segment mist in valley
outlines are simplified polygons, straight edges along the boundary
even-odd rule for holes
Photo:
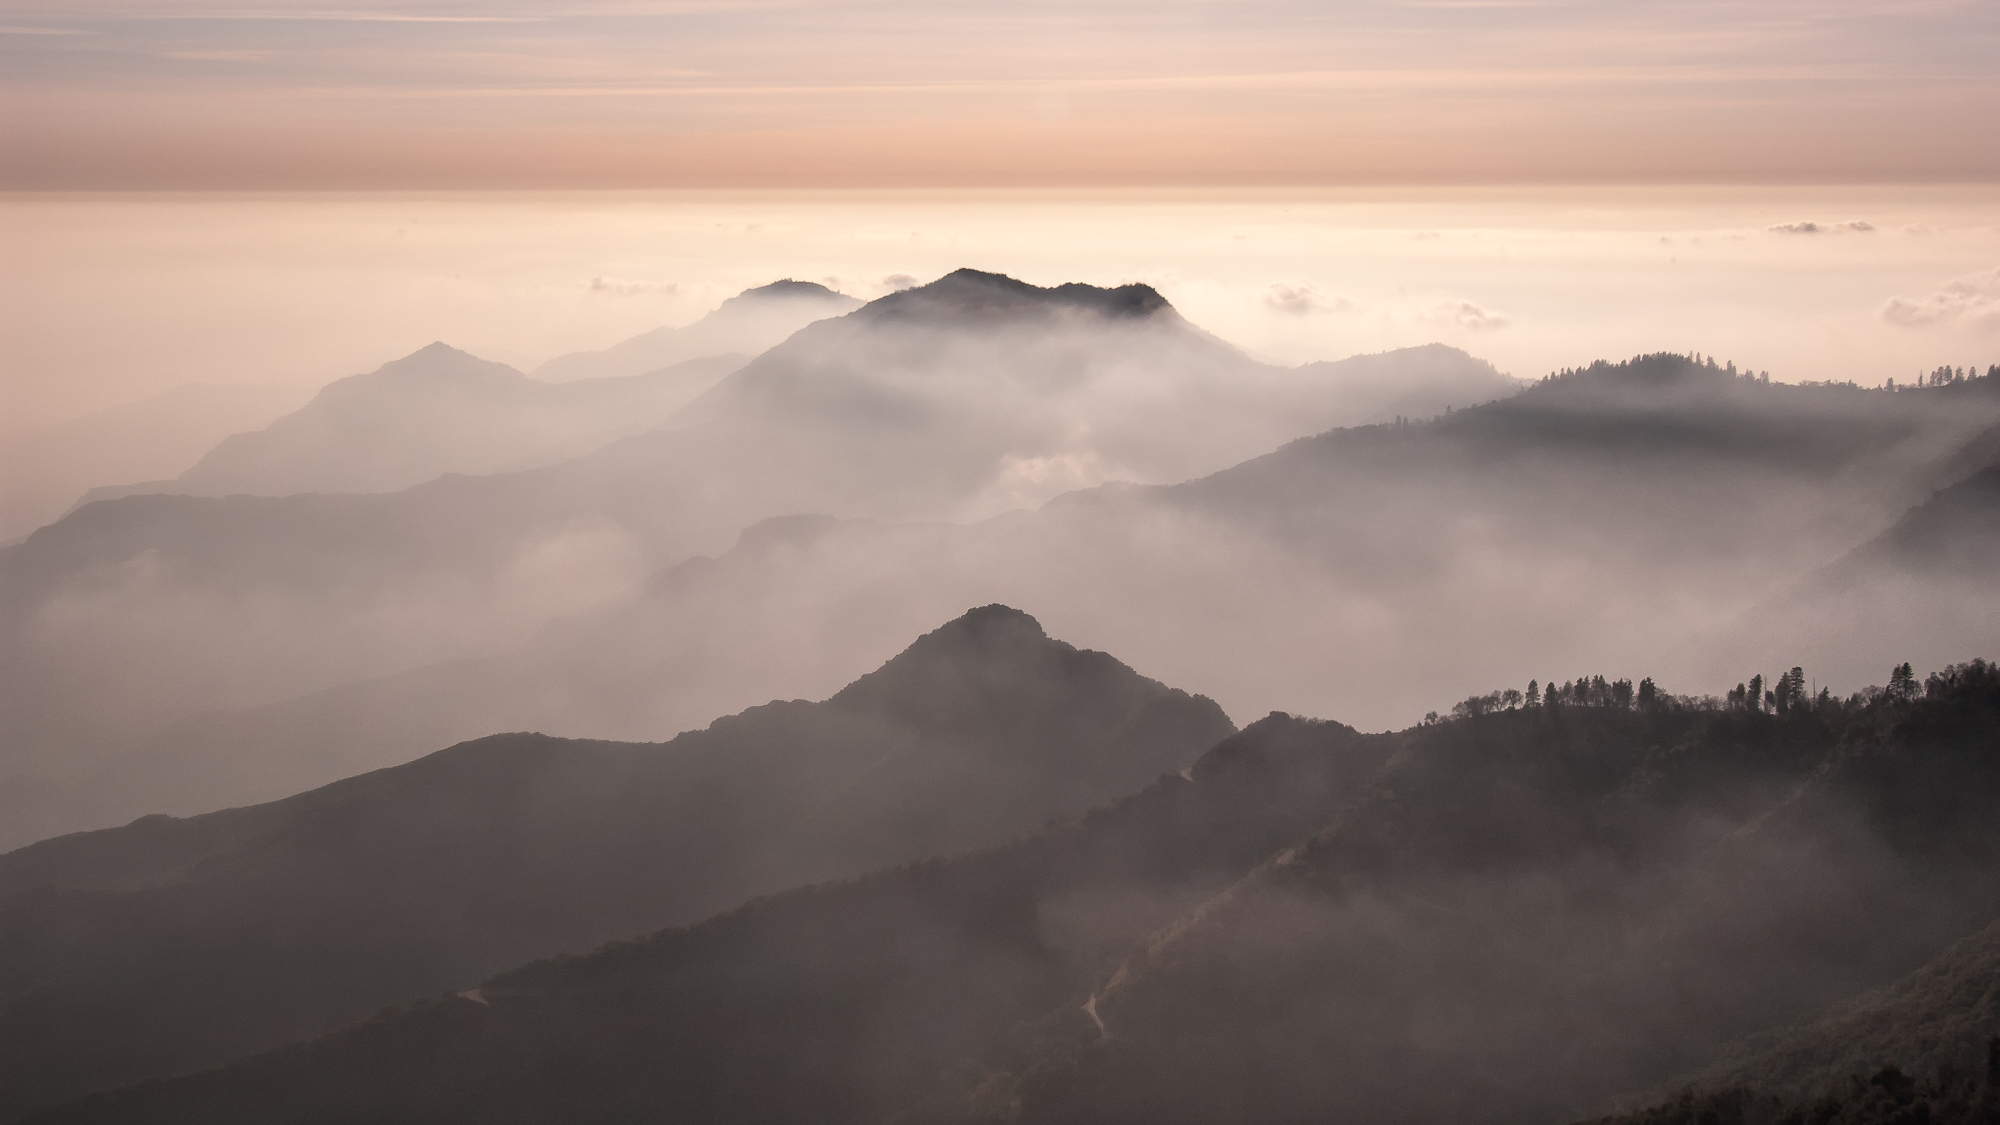
[[[439,342],[333,384],[262,426],[219,438],[168,477],[92,481],[73,507],[0,554],[0,897],[0,1118],[42,1121],[624,1119],[635,1114],[774,1121],[1566,1121],[1653,1103],[1699,1072],[1755,1082],[1776,1034],[1914,972],[1976,978],[1984,946],[1932,961],[2000,912],[1991,836],[2000,601],[1987,573],[1999,533],[2000,369],[1944,367],[1884,385],[1784,380],[1700,353],[1583,356],[1553,372],[1511,372],[1442,342],[1298,364],[1272,363],[1199,326],[1150,284],[1037,284],[963,268],[864,300],[797,279],[752,287],[688,324],[518,369]],[[1924,1058],[1973,1066],[1989,1010],[1947,1006]]]

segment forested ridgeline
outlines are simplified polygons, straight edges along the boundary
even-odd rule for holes
[[[2000,795],[2000,671],[1980,661],[1841,698],[1790,672],[1713,700],[1592,677],[1462,704],[1456,714],[1388,735],[1273,714],[1133,797],[1005,847],[779,894],[696,925],[499,975],[471,994],[429,1001],[306,1045],[213,1071],[109,1092],[32,1118],[37,1121],[784,1121],[1277,1122],[1323,1120],[1514,1122],[1574,1121],[1708,1065],[1724,1046],[1898,980],[2000,913],[2000,840],[1989,830]]]

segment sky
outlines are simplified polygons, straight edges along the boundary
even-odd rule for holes
[[[740,290],[787,276],[816,281],[866,299],[967,266],[1041,283],[1152,284],[1198,325],[1264,358],[1288,364],[1444,341],[1521,378],[1651,351],[1702,352],[1787,381],[1910,379],[1939,365],[2000,364],[2000,200],[1987,184],[1728,187],[1653,186],[1250,189],[976,189],[401,193],[54,193],[1,195],[0,414],[20,425],[43,424],[194,382],[315,388],[440,341],[528,370],[562,352],[605,347],[648,329],[691,322]]]
[[[380,0],[0,0],[0,432],[31,428],[192,382],[314,387],[441,340],[520,367],[696,317],[741,288],[798,275],[868,298],[967,265],[1036,281],[1151,282],[1200,324],[1266,358],[1292,363],[1443,340],[1522,375],[1650,350],[1704,351],[1789,379],[1882,379],[1994,357],[2000,302],[2000,4],[1990,0],[1767,0],[1758,4],[1605,0],[1067,0],[1063,3],[859,0]]]
[[[1988,0],[1365,0],[1060,0],[876,2],[869,0],[442,0],[338,4],[291,0],[4,0],[0,15],[0,188],[48,190],[1233,186],[1533,182],[1987,182],[1999,175],[2000,5]]]

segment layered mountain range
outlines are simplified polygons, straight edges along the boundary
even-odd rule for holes
[[[661,573],[693,556],[721,552],[762,519],[809,512],[847,518],[937,519],[1038,502],[1066,489],[1126,474],[1166,482],[1219,467],[1342,420],[1346,372],[1354,371],[1355,411],[1378,411],[1385,366],[1402,367],[1407,391],[1492,397],[1514,385],[1486,364],[1442,348],[1290,370],[1261,364],[1191,326],[1148,288],[1037,287],[967,270],[800,330],[697,398],[668,424],[552,466],[505,473],[445,476],[395,493],[252,496],[135,495],[89,504],[0,555],[0,708],[9,732],[10,818],[28,837],[142,812],[117,791],[135,784],[153,800],[183,786],[227,803],[261,799],[422,752],[424,746],[489,730],[494,716],[456,690],[426,690],[424,727],[377,749],[337,749],[338,769],[314,767],[323,752],[268,753],[266,765],[176,783],[179,766],[147,771],[154,741],[183,739],[167,728],[203,713],[261,707],[371,679],[416,670],[438,688],[455,673],[429,666],[523,647],[551,622],[642,598]],[[901,616],[841,645],[805,677],[788,676],[797,643],[743,657],[693,655],[692,667],[770,670],[729,678],[720,688],[651,679],[587,732],[654,739],[770,697],[824,694],[888,656],[922,625]],[[440,362],[473,370],[472,381],[514,379],[466,357],[431,351],[356,383],[356,396]],[[522,715],[518,726],[562,726],[563,681],[527,697],[557,701]],[[950,598],[918,607],[933,620],[993,598]],[[235,772],[278,775],[279,787],[225,787]],[[275,426],[258,441],[269,451],[287,450]],[[663,701],[650,715],[629,713],[647,697]],[[471,710],[485,713],[472,728],[452,726]],[[288,418],[300,428],[332,407]],[[744,622],[705,638],[725,643]],[[588,386],[546,385],[537,396]]]
[[[530,376],[437,342],[369,373],[335,381],[302,407],[258,429],[232,434],[174,479],[93,488],[78,504],[142,494],[284,496],[312,492],[396,492],[447,474],[489,474],[558,463],[669,422],[676,412],[757,354],[815,320],[848,312],[860,302],[814,283],[787,280],[745,291],[689,326],[655,330],[601,353],[578,353],[552,360]]]
[[[1566,370],[1525,385],[1440,346],[1283,369],[1197,329],[1146,285],[1041,287],[970,269],[863,305],[802,282],[751,290],[700,323],[520,372],[438,345],[327,389],[294,415],[220,443],[177,483],[91,501],[0,554],[0,838],[0,1025],[0,1119],[54,1122],[410,1121],[1225,1122],[1633,1122],[1990,1122],[2000,1108],[1995,918],[2000,916],[2000,681],[1990,560],[2000,528],[2000,378],[1955,376],[1901,389],[1769,382],[1708,359],[1660,353]]]
[[[2000,605],[1983,571],[1948,562],[1979,557],[1993,512],[1974,478],[1935,493],[2000,404],[1985,383],[1913,393],[1763,384],[1673,356],[1581,371],[1429,423],[1339,429],[1177,486],[1106,486],[972,524],[788,516],[754,525],[729,551],[675,566],[502,652],[410,670],[259,707],[191,716],[119,747],[95,792],[186,801],[220,791],[255,800],[281,795],[290,763],[320,763],[318,781],[401,760],[500,725],[617,738],[649,738],[776,695],[823,695],[966,603],[1026,604],[1066,634],[1108,651],[1138,652],[1149,675],[1202,686],[1234,714],[1307,707],[1381,727],[1436,706],[1437,691],[1465,695],[1538,667],[1649,668],[1721,692],[1729,668],[1779,668],[1804,661],[1830,682],[1854,684],[1872,673],[1865,654],[1883,649],[1933,668],[1985,652]],[[1930,541],[1963,543],[1957,556]]]

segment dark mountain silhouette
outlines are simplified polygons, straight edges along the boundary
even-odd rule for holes
[[[813,321],[847,313],[862,302],[815,283],[786,279],[744,291],[688,326],[658,328],[603,350],[571,353],[547,361],[531,372],[536,379],[553,382],[629,377],[655,371],[699,358],[735,353],[753,355],[768,349]]]
[[[810,511],[845,517],[948,519],[1036,503],[1064,489],[1126,475],[1169,481],[1222,466],[1339,419],[1338,386],[1321,387],[1312,372],[1262,366],[1187,324],[1150,288],[1033,287],[994,275],[963,271],[803,329],[706,393],[673,428],[633,436],[559,465],[485,476],[447,475],[394,494],[255,497],[132,496],[86,506],[0,555],[0,714],[8,731],[2,816],[15,841],[130,816],[144,808],[98,802],[79,779],[146,745],[166,727],[205,712],[256,708],[384,675],[521,647],[547,622],[632,598],[655,572],[693,556],[718,554],[758,520]],[[1451,370],[1492,376],[1478,360],[1426,351],[1412,361],[1432,378]],[[845,653],[828,688],[868,666]],[[767,679],[741,689],[766,699],[777,690]],[[716,714],[715,700],[692,700],[692,715]],[[652,727],[623,736],[657,737],[675,728]],[[903,635],[923,624],[897,619]]]
[[[1843,699],[1784,691],[1779,709],[1681,699],[1597,676],[1552,686],[1536,707],[1510,706],[1505,696],[1469,698],[1449,718],[1385,736],[1273,714],[1130,798],[1006,847],[775,895],[690,927],[500,974],[470,994],[422,1002],[312,1043],[201,1074],[112,1091],[33,1118],[37,1122],[814,1120],[836,1122],[1519,1121],[1577,1118],[1636,1080],[1669,1074],[1746,1030],[1783,1023],[1908,972],[2000,909],[1990,811],[2000,794],[2000,672],[1980,662]]]
[[[56,838],[0,857],[0,1117],[116,1082],[194,1069],[321,1033],[387,1005],[470,986],[507,964],[697,919],[756,895],[923,857],[994,845],[1118,796],[1185,765],[1233,729],[1215,704],[1142,678],[1111,657],[1050,640],[1030,616],[991,605],[944,626],[822,703],[772,702],[661,744],[588,742],[525,734],[497,735],[273,803],[183,819],[148,817],[122,828]]]

